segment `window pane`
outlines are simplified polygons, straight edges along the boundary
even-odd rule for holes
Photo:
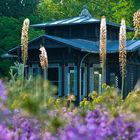
[[[74,94],[74,67],[69,67],[69,88],[68,86],[69,90],[69,94]]]
[[[58,87],[59,80],[58,73],[58,68],[48,68],[48,80],[54,85]],[[56,94],[58,95],[58,91]]]
[[[100,96],[101,92],[102,80],[101,79],[102,77],[101,72],[101,68],[94,68],[94,89]]]

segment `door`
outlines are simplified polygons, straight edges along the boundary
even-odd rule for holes
[[[62,82],[62,67],[57,64],[51,64],[53,65],[49,65],[47,72],[47,78],[52,84],[56,86],[58,90],[56,94],[56,95],[61,96],[62,96],[62,90],[61,92]]]
[[[59,74],[58,76],[59,73],[58,68],[48,68],[48,79],[51,83],[52,84],[56,86],[57,87],[60,85],[58,84],[59,82]],[[56,95],[58,95],[58,92],[60,91],[57,91]]]

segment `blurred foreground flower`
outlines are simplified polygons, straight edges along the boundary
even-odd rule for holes
[[[99,106],[101,107],[97,107],[97,109],[93,110],[85,110],[84,115],[82,115],[83,110],[79,110],[79,112],[77,112],[69,111],[65,109],[61,112],[59,109],[53,110],[48,111],[48,115],[51,117],[48,117],[44,120],[37,119],[36,120],[34,116],[25,116],[23,113],[19,112],[12,115],[8,118],[5,120],[0,121],[0,139],[3,140],[24,140],[22,139],[28,140],[26,139],[35,140],[89,140],[139,140],[140,136],[140,131],[139,127],[136,127],[136,123],[132,121],[130,121],[130,114],[124,115],[120,113],[117,117],[111,117],[106,108]]]
[[[74,95],[72,94],[68,96],[67,100],[70,101],[75,101],[76,99]]]
[[[6,87],[5,86],[3,82],[2,81],[1,79],[0,81],[0,103],[4,101],[6,101],[7,97]]]
[[[76,100],[75,96],[72,94],[71,94],[67,97],[68,103],[68,105],[71,111],[72,111],[73,106],[74,107],[72,103],[73,102]]]

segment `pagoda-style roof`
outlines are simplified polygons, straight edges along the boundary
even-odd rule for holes
[[[101,20],[93,17],[92,16],[89,12],[86,5],[83,9],[79,16],[66,19],[58,20],[50,22],[49,22],[38,24],[30,25],[33,27],[39,29],[43,29],[51,27],[60,26],[67,26],[72,25],[83,24],[87,24],[100,23]],[[107,26],[108,25],[116,27],[120,27],[120,24],[117,24],[113,22],[107,22]],[[133,28],[131,28],[127,27],[127,31],[134,31]]]
[[[67,47],[72,47],[70,48],[76,49],[80,51],[95,53],[99,53],[99,41],[90,41],[82,39],[67,39],[54,36],[44,35],[41,36],[36,38],[30,41],[29,42],[29,50],[32,49],[39,49],[40,45],[40,44],[34,46],[30,45],[35,42],[39,42],[41,40],[46,40],[45,42],[49,41],[48,40],[48,39],[58,43],[60,43]],[[107,43],[107,53],[118,53],[119,51],[119,41],[112,41],[108,40]],[[140,40],[128,40],[126,44],[127,44],[126,47],[127,52],[132,52],[139,48],[140,46]],[[20,50],[20,46],[18,46],[8,51],[8,54],[14,54],[16,53],[19,48]],[[51,44],[50,46],[48,45],[42,44],[47,48],[49,49],[50,48],[54,49],[55,47],[60,48],[60,46],[55,46],[54,48]]]

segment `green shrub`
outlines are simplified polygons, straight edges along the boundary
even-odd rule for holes
[[[23,80],[16,80],[14,84],[12,84],[12,87],[10,83],[7,84],[8,88],[8,97],[7,104],[9,108],[14,109],[21,109],[26,110],[26,111],[31,113],[32,114],[39,114],[42,109],[47,108],[47,106],[50,100],[49,98],[51,98],[56,95],[55,94],[57,90],[57,89],[55,86],[51,85],[49,81],[45,81],[41,79],[43,78],[38,77],[37,78],[26,80],[24,80],[23,87],[21,91],[22,81]],[[54,99],[56,103],[56,100],[58,103],[58,100]]]
[[[119,110],[119,109],[121,106],[123,102],[120,95],[119,94],[118,90],[116,88],[108,86],[109,85],[103,84],[103,91],[104,91],[102,96],[99,96],[97,92],[95,91],[93,91],[93,92],[89,94],[89,99],[82,99],[84,100],[80,102],[80,107],[84,109],[88,109],[92,110],[96,108],[97,105],[102,105],[108,108],[113,115],[117,115],[116,114]]]
[[[124,101],[122,106],[122,110],[124,113],[131,112],[136,114],[140,114],[140,89],[136,89],[138,90],[134,90],[128,94],[128,95]]]

